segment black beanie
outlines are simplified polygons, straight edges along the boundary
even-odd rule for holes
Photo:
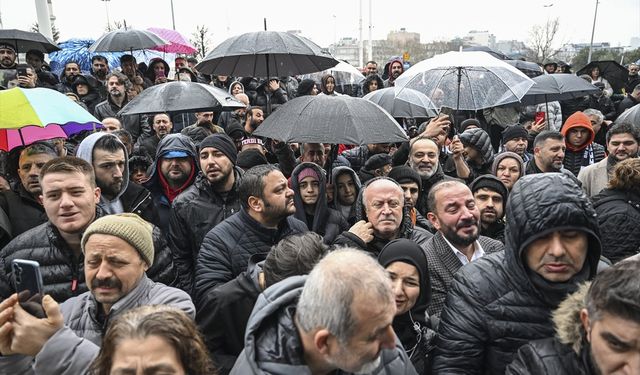
[[[393,167],[388,175],[388,177],[394,180],[400,184],[410,182],[416,182],[420,191],[422,190],[422,181],[419,174],[415,170],[410,167],[406,165],[399,166]]]
[[[313,79],[303,79],[298,85],[297,92],[297,96],[301,96],[310,95],[311,91],[313,87],[316,83]]]
[[[514,126],[509,126],[504,129],[502,133],[502,143],[504,144],[507,142],[516,138],[521,138],[528,139],[528,133],[526,129],[522,126],[518,125],[512,125]]]
[[[489,189],[498,193],[502,196],[504,204],[506,204],[508,196],[508,191],[506,187],[503,182],[496,177],[492,175],[486,174],[478,177],[470,184],[470,188],[473,193],[483,188]]]
[[[237,154],[237,166],[245,170],[258,165],[269,164],[266,158],[259,150],[253,149],[246,149]]]
[[[209,136],[202,140],[199,146],[199,151],[203,149],[208,147],[212,147],[223,153],[235,166],[237,159],[237,149],[235,144],[231,138],[227,134],[217,133]]]
[[[386,244],[381,251],[378,257],[379,264],[386,268],[389,264],[399,261],[412,265],[417,269],[420,278],[419,282],[420,286],[420,293],[415,305],[411,310],[423,309],[431,302],[431,287],[429,277],[427,273],[428,267],[427,259],[423,249],[414,241],[404,238],[400,238],[391,241]]]
[[[367,160],[364,165],[364,169],[369,171],[373,171],[380,168],[384,167],[386,165],[392,164],[392,158],[389,154],[383,153],[379,153],[381,154],[376,154],[371,156]]]
[[[464,132],[469,126],[473,126],[474,124],[477,128],[481,128],[481,126],[480,121],[474,118],[469,118],[471,119],[466,119],[460,123],[460,132]]]

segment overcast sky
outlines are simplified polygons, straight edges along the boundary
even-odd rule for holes
[[[283,0],[268,0],[202,1],[174,0],[176,30],[189,37],[195,30],[197,25],[207,25],[214,45],[231,36],[263,29],[263,17],[267,18],[268,29],[278,31],[301,30],[302,34],[324,47],[343,37],[359,38],[359,4],[362,3],[363,38],[368,39],[369,3],[372,4],[373,39],[384,39],[389,31],[405,28],[410,32],[419,32],[423,43],[466,35],[471,30],[487,30],[499,40],[515,39],[527,42],[532,27],[557,17],[561,23],[557,42],[589,43],[591,35],[596,0],[447,0],[443,1],[421,0],[390,1],[386,0],[323,0],[319,1]],[[104,0],[52,0],[56,24],[61,34],[61,41],[75,37],[97,38],[104,33],[107,17]],[[632,37],[640,37],[640,0],[599,0],[594,42],[610,42],[612,46],[628,46]],[[111,0],[106,3],[111,21],[126,19],[127,24],[139,29],[151,27],[172,28],[170,0]],[[34,0],[0,0],[0,14],[4,28],[28,29],[37,20]]]

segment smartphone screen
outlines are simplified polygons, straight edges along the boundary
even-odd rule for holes
[[[545,112],[536,112],[535,117],[535,118],[534,122],[536,123],[540,122],[540,121],[545,119]]]
[[[23,64],[18,64],[16,70],[17,68],[17,76],[22,76],[26,77],[27,75],[27,66]]]
[[[12,260],[12,270],[15,289],[18,295],[18,299],[21,307],[32,315],[39,318],[45,318],[46,315],[42,306],[43,288],[42,277],[40,271],[39,263],[34,261],[18,259]]]

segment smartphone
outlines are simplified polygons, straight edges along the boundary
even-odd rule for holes
[[[162,71],[157,71],[156,74],[156,79],[163,78],[165,78],[165,73]]]
[[[540,121],[545,119],[545,112],[536,112],[534,122],[535,123],[541,122]]]
[[[20,76],[27,77],[27,65],[25,64],[18,64],[16,70],[17,68],[17,76],[20,77]]]
[[[18,295],[19,302],[21,307],[32,315],[39,318],[45,318],[46,315],[42,306],[43,286],[39,263],[35,261],[19,259],[16,259],[11,262],[14,284],[15,289]]]

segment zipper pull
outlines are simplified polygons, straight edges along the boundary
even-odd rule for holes
[[[77,290],[78,282],[79,281],[75,278],[73,278],[72,281],[71,287],[71,291],[74,292]]]

